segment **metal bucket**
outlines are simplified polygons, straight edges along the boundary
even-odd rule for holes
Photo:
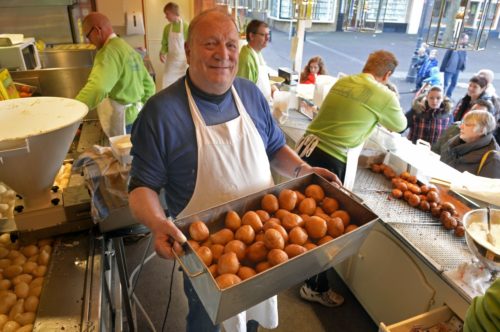
[[[246,211],[260,209],[261,198],[268,193],[278,195],[280,191],[287,188],[303,191],[308,184],[316,183],[323,188],[327,196],[337,199],[342,209],[347,210],[351,216],[351,223],[359,226],[357,229],[291,259],[284,263],[273,267],[231,287],[221,290],[208,270],[193,250],[189,250],[186,254],[180,257],[181,262],[208,314],[213,322],[217,324],[243,311],[284,290],[289,288],[322,271],[341,262],[357,252],[376,221],[379,218],[351,193],[346,190],[337,188],[324,179],[314,174],[310,174],[259,192],[175,221],[178,226],[187,236],[189,224],[200,219],[206,223],[211,233],[224,228],[224,219],[227,212],[233,210],[241,215]]]
[[[500,238],[496,236],[497,247],[495,247],[486,240],[487,220],[487,209],[475,209],[477,210],[472,210],[466,213],[463,218],[463,223],[466,231],[465,235],[467,244],[471,252],[485,265],[492,270],[496,271],[500,271],[500,251],[497,246],[500,245]],[[490,214],[491,218],[490,221],[492,229],[500,226],[500,209],[490,209]],[[475,233],[471,230],[479,226],[480,229],[485,230],[480,234]]]

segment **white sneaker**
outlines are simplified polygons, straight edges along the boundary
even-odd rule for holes
[[[344,297],[332,290],[327,291],[322,293],[314,291],[304,284],[300,289],[300,296],[304,299],[311,302],[317,302],[325,306],[330,307],[335,307],[340,306],[344,301]]]

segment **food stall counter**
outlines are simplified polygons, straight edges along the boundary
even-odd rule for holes
[[[471,262],[473,257],[463,237],[459,238],[443,228],[439,220],[426,213],[411,207],[404,202],[390,198],[391,182],[380,174],[376,174],[365,168],[358,168],[353,192],[358,196],[379,216],[380,220],[357,255],[353,256],[349,262],[335,268],[365,308],[375,322],[394,323],[429,310],[445,303],[462,319],[473,297],[478,294],[456,277],[457,268],[463,264]],[[286,136],[288,144],[293,148],[311,121],[295,110],[288,110],[288,119],[280,125]],[[455,196],[445,188],[441,191],[459,207],[461,215],[472,208],[478,208],[459,196]],[[394,155],[390,155],[392,161],[398,160],[402,166],[412,168],[410,164]],[[449,168],[438,160],[433,160],[432,164],[440,169]],[[413,149],[420,154],[420,148],[410,143],[405,149]],[[376,289],[387,289],[394,294],[394,298]],[[384,306],[378,305],[380,295],[386,297]],[[387,250],[384,254],[380,253],[385,246]],[[420,172],[423,178],[428,179],[424,173]],[[418,173],[418,169],[413,168],[413,172]]]

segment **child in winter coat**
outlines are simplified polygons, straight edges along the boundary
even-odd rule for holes
[[[451,115],[452,105],[450,100],[444,96],[442,88],[438,86],[433,86],[426,95],[422,95],[416,98],[413,103],[412,108],[406,115],[408,122],[409,133],[407,138],[414,143],[419,139],[429,142],[430,144],[434,144],[451,122]]]
[[[442,82],[439,69],[437,66],[433,66],[435,67],[430,68],[429,74],[431,75],[429,77],[424,79],[422,83],[427,84],[431,86],[438,86],[442,87]]]
[[[437,50],[431,50],[429,55],[417,72],[416,83],[416,87],[415,91],[418,91],[422,86],[424,78],[425,79],[429,77],[430,75],[430,69],[438,66],[437,54]]]

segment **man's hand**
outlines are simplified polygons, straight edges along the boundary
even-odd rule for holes
[[[182,244],[187,241],[186,237],[184,235],[176,226],[170,218],[164,222],[158,224],[156,228],[152,230],[154,238],[154,247],[156,252],[160,257],[168,259],[172,259],[175,257],[172,251],[174,250],[179,256],[183,251],[181,245]]]
[[[329,170],[325,168],[319,167],[313,167],[309,165],[304,165],[298,175],[302,175],[306,174],[313,173],[313,172],[329,181],[330,182],[335,186],[340,187],[338,186],[342,186],[342,183],[338,176]]]
[[[159,58],[160,58],[161,63],[165,63],[166,59],[166,55],[164,54],[160,54]]]

